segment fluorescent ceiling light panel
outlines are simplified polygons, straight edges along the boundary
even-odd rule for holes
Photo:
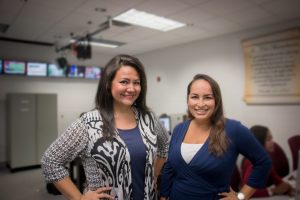
[[[125,43],[115,41],[100,39],[93,39],[90,41],[89,42],[92,46],[98,46],[103,47],[114,48],[124,45]],[[70,42],[72,43],[76,41],[73,38]],[[88,41],[82,41],[82,42],[86,42]],[[79,44],[81,41],[78,42]]]
[[[112,44],[103,43],[95,42],[90,42],[91,45],[94,46],[106,47],[111,48],[115,48],[119,46],[120,45]]]
[[[113,20],[135,25],[141,26],[149,28],[156,29],[162,31],[168,31],[179,28],[185,26],[186,26],[186,24],[169,19],[145,12],[136,10],[137,9],[131,9],[113,18]]]

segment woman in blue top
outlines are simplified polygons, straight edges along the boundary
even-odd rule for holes
[[[236,200],[249,199],[255,191],[255,188],[263,187],[267,176],[271,167],[271,160],[268,155],[249,130],[239,122],[234,120],[224,118],[222,101],[220,89],[216,81],[204,74],[197,74],[187,87],[187,98],[188,112],[190,120],[183,122],[175,127],[171,140],[169,149],[168,158],[163,171],[161,186],[161,200],[169,199],[170,200],[200,200],[198,199],[213,200],[219,199],[228,200]],[[249,159],[253,164],[253,170],[247,182],[238,193],[234,191],[230,188],[230,182],[232,173],[236,164],[237,157],[240,153]]]

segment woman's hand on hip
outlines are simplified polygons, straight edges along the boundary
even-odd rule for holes
[[[230,186],[230,191],[228,192],[224,192],[218,194],[221,196],[220,200],[238,200],[237,195],[237,194]]]
[[[80,200],[100,200],[102,199],[115,200],[115,197],[110,195],[110,193],[109,195],[111,189],[113,188],[110,187],[102,187],[94,191],[92,191],[90,190],[81,196]]]

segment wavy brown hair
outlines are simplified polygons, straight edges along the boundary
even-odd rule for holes
[[[223,111],[223,106],[220,88],[218,84],[214,79],[207,75],[203,74],[198,74],[193,77],[193,79],[189,84],[187,88],[187,100],[188,98],[190,93],[191,87],[194,82],[198,80],[204,80],[208,82],[210,84],[214,98],[215,102],[215,108],[213,113],[211,117],[211,121],[212,127],[209,137],[209,151],[215,155],[220,156],[224,154],[228,147],[229,141],[225,133],[225,119]],[[194,119],[194,117],[188,109],[188,116],[190,119]]]
[[[146,104],[146,100],[147,84],[146,76],[143,65],[138,58],[128,55],[117,55],[110,60],[105,66],[100,78],[96,95],[95,100],[96,109],[99,109],[103,122],[103,137],[110,139],[115,135],[115,131],[113,103],[113,97],[111,91],[112,82],[115,76],[117,71],[123,66],[129,66],[135,69],[138,73],[140,79],[141,91],[137,99],[134,104],[134,105],[139,111],[142,115],[149,114],[149,109]]]

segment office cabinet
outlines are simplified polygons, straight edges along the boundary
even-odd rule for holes
[[[40,165],[41,156],[49,145],[54,141],[57,136],[57,94],[40,94],[18,93],[9,93],[7,96],[7,124],[8,152],[8,163],[12,171],[13,170],[19,168],[28,167],[38,165]]]
[[[36,108],[37,118],[36,122],[37,151],[38,161],[39,163],[42,156],[45,151],[53,141],[57,138],[58,134],[57,121],[57,95],[55,94],[38,94],[36,97],[37,101],[36,102]]]

